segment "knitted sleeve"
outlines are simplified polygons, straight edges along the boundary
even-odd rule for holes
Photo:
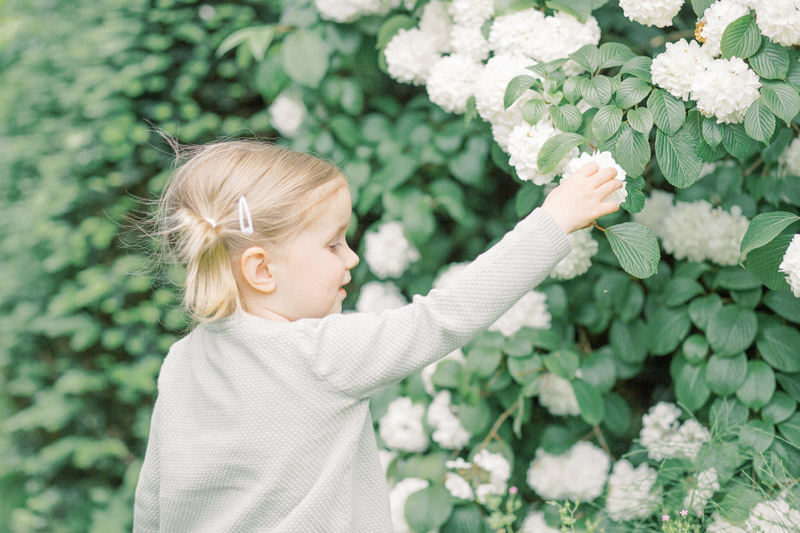
[[[158,439],[158,402],[157,402],[152,416],[150,433],[144,462],[140,472],[135,494],[133,533],[156,533],[160,531],[160,499]]]
[[[556,264],[571,250],[567,236],[545,210],[536,209],[496,244],[477,258],[443,290],[433,290],[426,296],[416,296],[409,305],[380,314],[360,313],[332,315],[315,323],[304,342],[321,375],[336,389],[354,397],[367,397],[388,385],[402,379],[464,345],[494,322],[522,297],[542,281]]]

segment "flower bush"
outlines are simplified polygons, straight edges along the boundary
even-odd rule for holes
[[[350,179],[356,216],[349,237],[365,260],[354,270],[348,308],[380,313],[444,283],[542,201],[547,190],[589,157],[618,166],[626,184],[623,210],[572,236],[573,251],[545,282],[464,349],[375,396],[370,403],[397,531],[481,532],[488,531],[793,531],[800,512],[800,298],[800,261],[795,237],[800,206],[800,29],[797,0],[648,0],[639,2],[590,0],[285,0],[222,4],[175,0],[69,4],[39,0],[18,15],[0,14],[5,36],[2,115],[3,209],[9,230],[0,237],[0,303],[5,319],[1,340],[0,522],[11,531],[127,531],[161,359],[186,325],[173,290],[149,271],[121,228],[137,205],[131,194],[148,198],[161,189],[171,163],[144,118],[189,142],[205,142],[223,135],[258,135],[333,159]]]

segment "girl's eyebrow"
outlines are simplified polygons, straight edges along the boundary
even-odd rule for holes
[[[330,238],[333,238],[337,236],[348,229],[350,225],[350,221],[348,220],[347,222],[341,225],[334,231],[330,233]]]

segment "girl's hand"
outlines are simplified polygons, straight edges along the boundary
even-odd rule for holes
[[[592,224],[599,217],[615,212],[619,209],[619,204],[611,202],[602,202],[605,197],[624,186],[623,181],[614,179],[617,173],[614,168],[608,167],[600,170],[596,162],[588,162],[566,180],[562,180],[560,184],[547,195],[542,206],[567,234]]]

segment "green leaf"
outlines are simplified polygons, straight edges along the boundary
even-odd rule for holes
[[[755,289],[761,286],[760,280],[744,269],[740,267],[723,267],[718,273],[713,283],[712,288],[725,288],[725,289],[742,291]]]
[[[488,405],[485,401],[478,401],[477,405],[472,405],[465,403],[459,404],[458,417],[464,429],[475,435],[478,435],[485,431],[489,426],[491,422],[491,411]]]
[[[446,522],[453,510],[453,498],[447,489],[439,485],[432,485],[410,495],[406,501],[405,508],[405,517],[408,524],[416,531],[424,532],[437,529]]]
[[[675,277],[668,282],[664,289],[665,300],[666,305],[672,307],[683,304],[704,292],[704,288],[699,282],[694,279],[683,277]]]
[[[708,354],[709,347],[708,342],[705,336],[700,334],[693,334],[686,338],[682,347],[682,352],[686,360],[691,364],[696,366],[703,362]]]
[[[754,139],[760,142],[768,143],[775,129],[776,122],[775,117],[764,102],[762,98],[758,98],[748,109],[744,117],[744,125],[746,133]]]
[[[595,136],[601,142],[611,138],[618,131],[622,121],[623,111],[615,106],[610,105],[601,107],[594,116],[592,123],[592,131]]]
[[[329,60],[329,51],[328,46],[317,31],[301,29],[287,35],[284,39],[281,46],[281,58],[284,71],[297,83],[314,88],[318,87],[328,70]]]
[[[657,127],[669,135],[674,135],[682,125],[686,117],[686,112],[683,102],[665,91],[658,89],[653,89],[647,101],[647,106],[652,112],[654,121]]]
[[[691,325],[686,308],[665,308],[659,309],[648,318],[647,329],[647,339],[650,352],[656,355],[665,355],[676,350],[688,333],[691,327]]]
[[[753,449],[757,453],[763,453],[769,448],[774,438],[775,430],[774,425],[764,420],[754,419],[749,421],[740,427],[739,436],[739,443],[741,447]]]
[[[622,80],[616,92],[617,102],[620,107],[627,108],[632,107],[648,96],[652,88],[651,84],[645,81],[635,77],[630,77]]]
[[[532,76],[526,75],[520,75],[513,78],[507,85],[504,95],[504,109],[508,109],[515,102],[527,91],[533,86],[537,79]]]
[[[792,397],[795,401],[800,402],[800,374],[777,374],[777,380],[783,390]]]
[[[464,183],[471,185],[475,185],[483,179],[485,170],[486,162],[489,151],[489,139],[483,136],[474,135],[468,139],[465,149],[455,157],[449,158],[447,165],[449,171],[457,178]],[[417,160],[417,165],[421,163]]]
[[[796,55],[790,58],[789,68],[786,76],[786,80],[791,86],[800,91],[800,58]]]
[[[706,383],[705,376],[705,369],[703,365],[698,366],[690,365],[682,356],[678,355],[673,358],[670,368],[670,372],[673,379],[676,397],[682,403],[691,411],[695,411],[701,408],[706,402],[710,396],[711,392]]]
[[[462,368],[461,364],[455,361],[447,360],[442,360],[437,365],[431,379],[432,383],[440,387],[454,389],[458,387],[459,377]]]
[[[627,118],[628,122],[633,129],[647,136],[652,128],[654,123],[652,112],[646,107],[639,107],[641,108],[632,109],[627,112]]]
[[[583,46],[568,56],[570,58],[587,71],[594,74],[598,69],[600,65],[600,59],[598,47],[588,44]]]
[[[561,160],[576,147],[589,141],[586,138],[580,135],[573,133],[562,133],[556,135],[545,142],[539,152],[537,158],[537,163],[540,173],[546,174],[553,171]]]
[[[800,412],[794,414],[784,422],[779,424],[778,428],[780,432],[789,442],[793,447],[800,447]]]
[[[466,361],[466,367],[483,377],[490,377],[498,367],[502,359],[502,354],[501,349],[484,346],[475,346],[467,352]]]
[[[708,325],[707,334],[709,342],[713,350],[720,356],[733,356],[745,350],[753,343],[757,330],[757,322],[755,314],[752,310],[746,309],[734,304],[723,305],[721,310],[711,318]]]
[[[628,322],[616,319],[612,323],[609,332],[609,342],[614,349],[616,356],[627,363],[639,363],[645,360],[647,355],[647,332],[644,323],[639,319]]]
[[[761,90],[761,96],[767,106],[775,115],[783,120],[788,127],[792,120],[800,111],[800,96],[797,89],[786,83],[765,83]]]
[[[779,235],[769,243],[748,253],[745,263],[746,268],[756,277],[762,281],[767,287],[775,291],[788,290],[790,287],[786,280],[785,275],[778,270],[779,266],[786,251],[793,237],[792,235]]]
[[[761,415],[764,420],[773,424],[777,424],[786,420],[797,410],[797,403],[788,395],[782,392],[776,391],[771,400],[761,411]]]
[[[580,360],[577,354],[570,350],[565,349],[556,351],[544,357],[544,362],[546,367],[550,372],[559,376],[565,379],[572,379],[579,366]]]
[[[377,41],[375,46],[376,50],[383,50],[388,44],[394,36],[398,33],[400,29],[410,29],[416,27],[418,20],[407,15],[398,14],[390,17],[383,22],[378,32]]]
[[[742,384],[736,391],[737,398],[744,404],[752,409],[758,410],[768,404],[772,397],[776,387],[776,382],[774,373],[771,367],[762,361],[752,360],[748,362],[747,374]]]
[[[790,64],[790,57],[787,49],[778,44],[772,42],[765,36],[762,40],[761,48],[749,60],[749,64],[753,69],[761,78],[770,79],[785,79],[788,73]]]
[[[749,156],[753,147],[753,142],[742,124],[725,124],[723,127],[723,138],[722,143],[725,149],[732,155],[740,159],[743,159]]]
[[[242,44],[247,44],[254,58],[259,61],[263,61],[266,52],[273,40],[275,32],[274,25],[264,25],[244,28],[233,33],[223,40],[216,52],[217,57],[222,57],[224,54]]]
[[[486,526],[481,513],[480,509],[477,504],[472,503],[467,505],[456,505],[450,517],[440,530],[440,533],[486,533]]]
[[[616,383],[617,377],[613,351],[606,349],[598,349],[586,356],[581,363],[581,367],[582,379],[594,387],[601,392],[608,392],[613,388]]]
[[[590,105],[600,108],[608,103],[611,98],[613,90],[611,82],[607,76],[599,75],[589,80],[584,80],[581,86],[583,97]]]
[[[627,46],[621,43],[607,42],[599,46],[599,51],[600,69],[621,66],[631,59],[638,56]]]
[[[735,56],[743,59],[749,58],[759,49],[761,42],[761,35],[754,17],[748,14],[737,19],[729,24],[723,33],[721,43],[721,52],[723,58],[728,59]]]
[[[760,331],[756,340],[756,346],[763,359],[775,369],[788,373],[800,372],[800,333],[797,329],[782,325],[776,325],[765,328]]]
[[[734,393],[743,382],[747,373],[747,359],[744,353],[740,353],[733,357],[721,357],[713,353],[707,362],[705,378],[708,385],[715,394],[722,396],[726,396]]]
[[[569,104],[564,104],[559,106],[550,106],[550,116],[555,127],[564,132],[576,132],[581,124],[583,117],[580,111],[576,106]]]
[[[620,70],[620,74],[629,74],[650,83],[652,82],[651,73],[651,69],[652,59],[645,56],[636,56],[626,61]]]
[[[691,4],[694,11],[698,18],[702,17],[706,9],[717,0],[691,0]]]
[[[702,162],[696,154],[694,147],[696,143],[690,134],[684,129],[671,136],[667,135],[664,131],[658,130],[656,134],[655,151],[659,167],[669,183],[676,187],[685,188],[695,183],[699,177],[702,167]]]
[[[700,329],[705,331],[711,318],[716,315],[722,306],[722,300],[718,294],[710,294],[708,296],[697,298],[689,304],[689,315],[693,323]]]
[[[605,395],[605,404],[606,417],[604,415],[603,426],[617,436],[624,436],[630,428],[631,424],[631,410],[624,398],[612,392]]]
[[[617,162],[626,172],[630,176],[638,176],[642,174],[651,158],[650,145],[645,135],[632,129],[628,124],[623,124],[620,134],[614,145],[613,151],[614,157]]]
[[[598,424],[602,421],[605,414],[605,403],[601,395],[596,388],[580,378],[576,378],[571,383],[579,405],[581,418],[588,424],[593,426]]]
[[[641,279],[650,277],[656,273],[660,255],[658,244],[655,236],[649,228],[639,224],[626,222],[607,228],[604,233],[608,239],[610,245],[624,271],[633,276]]]
[[[765,305],[777,315],[784,319],[795,323],[800,324],[800,299],[794,297],[792,293],[788,292],[774,292],[770,291],[765,295],[763,301]]]
[[[516,382],[522,385],[526,385],[538,379],[544,370],[542,358],[536,354],[535,356],[526,358],[519,358],[511,357],[507,359],[508,369],[511,376]]]
[[[522,103],[521,110],[523,118],[528,124],[533,125],[537,124],[545,114],[548,108],[547,104],[542,99],[532,99]]]
[[[593,4],[592,0],[546,0],[545,5],[549,8],[567,13],[573,16],[582,22],[585,22],[591,14],[593,8]]]
[[[701,128],[703,138],[708,145],[712,147],[716,147],[721,143],[723,135],[723,129],[720,124],[718,124],[714,118],[704,117]]]

